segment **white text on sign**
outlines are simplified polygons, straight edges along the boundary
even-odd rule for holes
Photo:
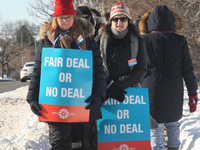
[[[61,97],[77,98],[83,98],[86,97],[82,95],[83,93],[82,89],[83,90],[84,89],[72,88],[61,88],[61,92],[59,93],[61,93]],[[46,96],[49,97],[57,97],[59,92],[57,87],[46,87]]]
[[[143,130],[141,128],[141,124],[120,124],[119,129],[117,129],[117,126],[114,124],[110,125],[104,125],[104,134],[116,134],[118,130],[119,130],[120,134],[127,133],[143,133]]]
[[[145,102],[144,101],[144,97],[143,96],[135,95],[128,95],[130,96],[125,95],[125,101],[124,99],[123,104],[140,104],[144,105],[147,103]],[[109,99],[104,102],[104,105],[118,105],[121,103],[116,100],[112,98]]]
[[[79,58],[66,58],[66,66],[64,67],[71,68],[90,68],[90,66],[88,66],[87,59]],[[63,64],[63,58],[61,57],[45,57],[45,59],[44,66],[53,67],[61,67],[65,66]]]

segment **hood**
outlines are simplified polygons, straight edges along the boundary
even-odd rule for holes
[[[172,32],[177,33],[180,31],[181,27],[181,22],[179,18],[175,13],[168,9],[169,8],[165,5],[158,5],[148,11],[142,15],[140,20],[139,23],[139,30],[141,35],[148,33],[152,31],[174,31]]]
[[[94,27],[86,20],[82,18],[78,18],[78,26],[79,24],[82,28],[86,38],[88,37],[92,37],[95,31]],[[50,21],[43,24],[40,29],[40,39],[45,39],[47,38],[48,26],[50,24],[52,24],[52,20],[50,20]],[[77,31],[78,33],[78,30]]]
[[[102,24],[106,22],[106,21],[105,17],[95,17],[94,19],[96,20],[96,24]]]

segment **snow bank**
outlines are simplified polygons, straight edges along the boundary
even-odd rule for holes
[[[2,93],[0,93],[0,105],[1,107],[0,112],[1,116],[0,121],[0,150],[23,150],[27,149],[32,150],[49,150],[51,147],[48,140],[48,127],[46,123],[39,122],[37,119],[37,116],[32,113],[29,107],[29,105],[26,101],[26,97],[28,86],[24,86],[13,91]],[[180,127],[181,133],[180,138],[182,143],[180,149],[181,150],[200,150],[200,106],[198,102],[198,107],[196,112],[191,114],[189,111],[187,92],[185,88],[184,95],[183,117],[180,121],[181,125]],[[198,89],[198,96],[200,93]]]

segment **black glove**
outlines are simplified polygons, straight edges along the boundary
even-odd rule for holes
[[[108,88],[107,86],[106,93],[106,98],[109,97],[113,98],[119,101],[120,102],[124,101],[125,99],[125,95],[124,94],[128,93],[122,89],[119,88],[115,83],[114,81],[112,84],[111,82],[111,86],[110,84]]]
[[[99,96],[94,94],[92,95],[84,102],[89,103],[91,104],[87,106],[86,109],[90,109],[95,107],[99,105],[100,105],[101,100],[101,96]]]
[[[40,116],[42,115],[38,112],[38,111],[42,110],[41,109],[37,101],[30,101],[29,103],[32,111],[35,115]]]

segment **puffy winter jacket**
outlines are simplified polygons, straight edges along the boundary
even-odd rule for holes
[[[82,36],[85,37],[86,47],[87,50],[91,50],[93,53],[93,81],[92,94],[95,94],[101,96],[103,99],[105,95],[105,86],[104,69],[102,64],[102,60],[101,56],[100,51],[96,43],[91,35],[89,35],[87,34],[92,32],[88,31],[89,30],[93,30],[87,27],[89,26],[84,27],[84,24],[79,19],[80,26],[83,26],[83,28],[86,28],[85,33],[86,34]],[[40,78],[41,66],[41,62],[42,48],[45,47],[53,47],[52,41],[50,41],[47,34],[46,35],[47,30],[46,26],[44,26],[40,29],[43,31],[40,31],[41,39],[43,40],[40,40],[36,55],[35,60],[34,70],[32,75],[31,80],[29,87],[29,90],[27,96],[27,100],[28,102],[33,101],[38,101],[39,95]],[[91,108],[90,120],[95,120],[101,118],[101,114],[100,107],[99,105],[97,109],[96,107],[92,109]],[[74,41],[70,43],[72,49],[78,49],[75,42]]]
[[[183,79],[184,79],[188,92],[196,92],[197,88],[197,84],[196,77],[193,71],[193,66],[188,47],[185,37],[177,34],[180,29],[180,21],[176,14],[175,14],[166,7],[168,6],[157,6],[145,13],[141,18],[139,25],[139,29],[145,40],[146,44],[147,57],[148,66],[148,70],[146,75],[142,83],[142,87],[145,87],[149,89],[150,113],[155,120],[159,123],[165,123],[177,121],[182,118],[183,100],[183,90],[184,92]]]

